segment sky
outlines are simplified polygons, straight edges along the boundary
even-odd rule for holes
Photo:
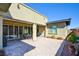
[[[75,3],[69,3],[71,4],[65,3],[26,3],[26,5],[27,5],[41,14],[47,17],[48,18],[48,22],[53,21],[59,20],[63,19],[72,18],[71,21],[69,28],[72,28],[79,27],[79,4]]]

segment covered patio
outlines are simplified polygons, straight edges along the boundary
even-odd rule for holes
[[[28,6],[23,4],[24,3],[2,3],[4,4],[0,4],[0,49],[3,50],[5,45],[6,45],[5,42],[10,40],[14,40],[27,39],[32,38],[30,39],[36,40],[36,37],[40,35],[40,32],[41,33],[45,30],[44,27],[45,28],[47,20],[47,18],[41,14],[40,14]],[[43,30],[43,31],[40,31],[42,30],[37,30],[37,28],[38,26],[43,28]],[[37,34],[38,32],[39,34],[39,35]],[[45,36],[44,35],[44,34],[41,35]],[[7,37],[7,39],[4,38]],[[40,22],[41,21],[43,22]]]
[[[3,47],[7,46],[7,42],[9,41],[20,40],[27,39],[31,39],[36,40],[36,37],[43,36],[44,38],[45,34],[45,26],[44,26],[37,24],[29,22],[17,20],[15,19],[5,19],[1,20],[3,21],[2,25],[3,23],[3,44],[2,42],[3,46]]]

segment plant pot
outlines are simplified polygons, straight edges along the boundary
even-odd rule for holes
[[[5,54],[4,49],[0,49],[0,56],[4,56]]]

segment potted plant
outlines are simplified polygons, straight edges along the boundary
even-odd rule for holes
[[[70,36],[69,34],[69,37],[67,39],[68,41],[74,44],[75,42],[76,44],[77,38],[74,32],[73,33],[72,32]]]

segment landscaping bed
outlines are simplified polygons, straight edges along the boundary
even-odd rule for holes
[[[64,46],[63,50],[61,54],[61,56],[78,56],[79,54],[79,40],[74,32],[72,32],[67,36],[66,40],[66,44]]]

